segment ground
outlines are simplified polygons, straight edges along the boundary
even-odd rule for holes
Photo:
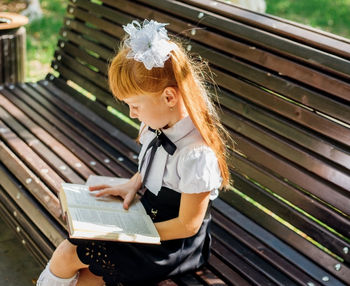
[[[0,285],[3,286],[24,286],[35,285],[35,282],[42,269],[42,268],[36,261],[29,251],[25,249],[20,240],[16,237],[15,232],[11,229],[4,223],[0,216],[0,226],[1,224],[0,233]]]

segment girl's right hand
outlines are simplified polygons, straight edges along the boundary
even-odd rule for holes
[[[131,187],[130,184],[126,183],[125,184],[121,184],[116,186],[105,185],[101,185],[93,186],[89,187],[89,190],[93,192],[96,191],[100,191],[95,194],[96,197],[100,197],[106,195],[110,195],[119,197],[123,198],[124,202],[123,203],[123,208],[127,210],[132,202],[137,192],[137,188],[136,190]]]

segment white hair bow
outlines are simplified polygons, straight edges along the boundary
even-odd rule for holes
[[[143,62],[146,68],[150,70],[154,67],[164,67],[164,63],[169,57],[169,53],[177,46],[173,43],[169,42],[169,38],[167,34],[167,30],[163,27],[167,24],[157,22],[153,20],[149,21],[148,20],[144,20],[142,27],[139,22],[134,20],[125,26],[123,24],[123,28],[127,34],[128,33],[130,37],[124,43],[131,48],[130,52],[128,53],[127,58],[132,58],[139,62]]]

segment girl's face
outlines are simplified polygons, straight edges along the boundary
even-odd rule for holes
[[[158,129],[168,125],[171,119],[170,116],[169,107],[165,101],[163,96],[139,95],[134,96],[130,97],[124,99],[124,102],[128,104],[130,110],[128,115],[132,118],[136,118],[143,122],[147,125],[154,129]]]

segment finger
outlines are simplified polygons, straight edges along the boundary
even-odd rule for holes
[[[106,188],[95,194],[96,197],[105,196],[103,195],[108,195],[119,196],[118,190],[116,190],[112,188]]]
[[[128,210],[128,209],[134,198],[134,196],[130,194],[127,194],[124,200],[123,205],[124,209]]]
[[[89,189],[90,191],[94,191],[108,188],[112,187],[110,185],[102,184],[103,185],[90,186]]]

